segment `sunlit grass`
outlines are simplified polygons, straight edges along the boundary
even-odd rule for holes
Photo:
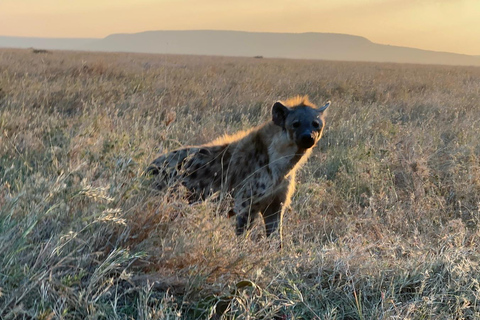
[[[28,50],[0,50],[0,317],[7,319],[37,318],[178,319],[188,318],[279,319],[439,319],[480,317],[479,278],[480,166],[479,121],[480,68],[237,58],[52,52],[35,54]],[[153,192],[141,174],[156,154],[181,146],[206,142],[220,135],[251,127],[269,119],[272,102],[305,93],[315,104],[331,100],[324,137],[298,178],[297,190],[284,222],[284,249],[280,252],[264,237],[261,224],[245,237],[237,238],[225,208],[212,201],[190,206],[182,197],[182,191]]]

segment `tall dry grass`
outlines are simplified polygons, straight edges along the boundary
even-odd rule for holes
[[[32,53],[28,50],[0,50],[0,318],[7,319],[368,319],[472,319],[480,317],[479,225],[480,219],[480,129],[479,120],[480,68],[237,58],[65,52]],[[298,188],[285,220],[284,233],[285,248],[279,252],[264,238],[261,224],[245,237],[236,238],[231,221],[225,217],[225,209],[211,201],[191,206],[176,192],[154,193],[140,174],[156,154],[182,145],[204,143],[219,135],[249,128],[269,119],[272,102],[298,94],[307,95],[318,104],[332,99],[323,139],[299,177]]]

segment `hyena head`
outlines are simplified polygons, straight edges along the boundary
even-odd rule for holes
[[[309,102],[306,97],[300,97],[284,102],[279,101],[274,104],[272,110],[272,119],[275,124],[281,127],[287,132],[290,139],[292,139],[299,148],[305,150],[313,147],[321,137],[325,123],[324,117],[325,113],[324,111],[330,106],[330,100],[323,106],[319,108]]]

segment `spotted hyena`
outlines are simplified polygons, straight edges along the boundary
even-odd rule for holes
[[[234,201],[232,213],[237,215],[236,234],[240,235],[249,227],[260,212],[263,217],[267,236],[278,231],[281,238],[282,217],[284,210],[289,204],[295,185],[295,173],[307,159],[322,134],[325,123],[324,116],[330,102],[321,107],[317,107],[310,102],[307,97],[297,97],[284,102],[278,101],[272,106],[272,120],[253,129],[230,136],[225,136],[204,145],[181,148],[159,157],[153,161],[147,171],[156,176],[156,186],[161,189],[180,181],[190,192],[190,200],[194,201],[203,199],[217,192],[224,195],[229,193]]]

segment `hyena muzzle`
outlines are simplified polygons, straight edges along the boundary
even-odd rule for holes
[[[192,202],[203,199],[217,192],[224,195],[230,194],[234,201],[232,213],[237,215],[236,234],[240,235],[251,226],[255,218],[261,213],[265,224],[267,237],[278,231],[281,240],[282,217],[285,209],[289,204],[295,185],[295,173],[307,159],[312,149],[321,137],[325,123],[325,110],[329,107],[330,101],[321,107],[317,107],[308,101],[308,97],[297,97],[284,102],[278,101],[272,106],[272,120],[254,129],[231,136],[225,136],[205,145],[182,148],[163,155],[154,160],[146,172],[156,176],[155,183],[158,190],[181,182],[189,191],[189,200]]]

